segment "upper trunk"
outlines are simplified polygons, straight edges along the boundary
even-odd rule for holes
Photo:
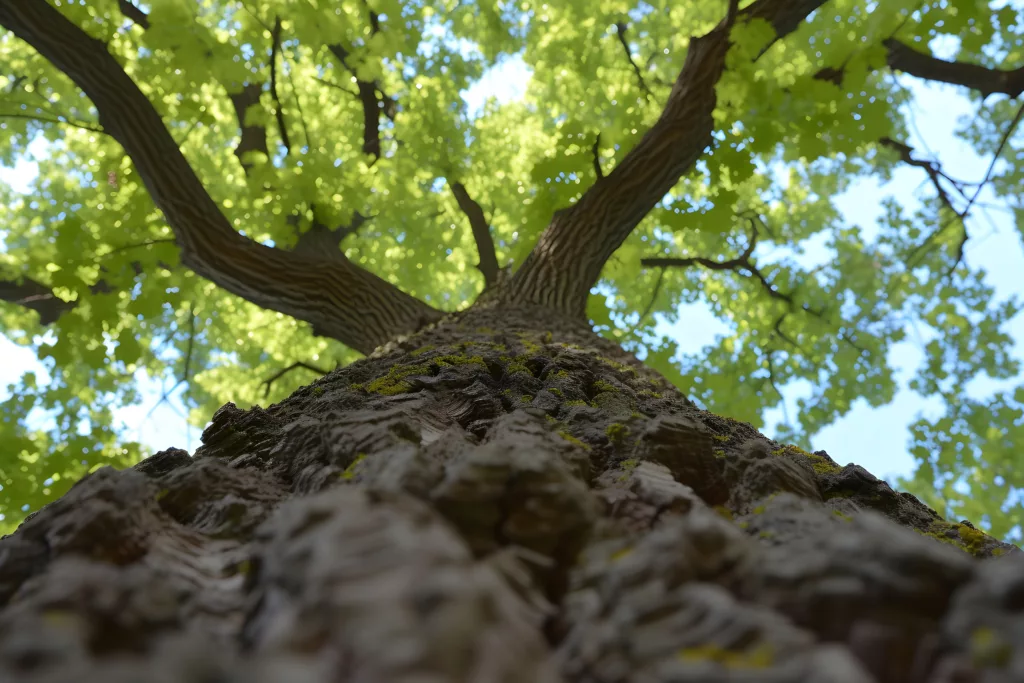
[[[4,681],[290,681],[733,681],[739,667],[761,667],[758,681],[963,681],[970,672],[1008,664],[1022,635],[1013,598],[1024,586],[1020,552],[964,524],[948,524],[912,496],[897,493],[861,468],[770,441],[745,424],[700,411],[654,373],[584,326],[536,310],[477,307],[318,380],[276,406],[242,411],[230,403],[216,413],[194,458],[179,449],[165,450],[128,471],[98,470],[0,544],[0,675]],[[998,563],[973,560],[1009,551]]]

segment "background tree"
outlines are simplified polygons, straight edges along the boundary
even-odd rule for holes
[[[976,191],[904,143],[895,70],[972,89],[983,112],[967,130],[993,161],[985,184],[1021,212],[1019,135],[1022,110],[1018,10],[984,5],[757,0],[711,4],[623,2],[495,5],[443,2],[0,3],[7,77],[2,127],[5,162],[41,133],[53,144],[31,200],[13,200],[5,218],[4,328],[51,359],[55,383],[42,387],[27,376],[4,412],[6,509],[30,509],[61,492],[81,473],[94,472],[0,541],[0,678],[22,680],[736,680],[735,668],[763,667],[766,681],[979,681],[1019,669],[1022,554],[968,523],[950,521],[857,466],[772,441],[735,416],[757,425],[782,384],[809,379],[816,389],[787,438],[802,443],[861,398],[884,404],[894,390],[886,353],[910,322],[936,330],[916,386],[943,395],[948,415],[914,427],[922,465],[913,484],[1003,536],[1018,521],[1001,511],[1018,478],[1022,390],[984,405],[964,399],[961,385],[979,372],[1010,378],[1016,371],[1003,327],[1016,303],[995,304],[981,273],[963,260]],[[218,407],[195,455],[171,448],[124,470],[98,466],[131,464],[138,446],[119,442],[108,409],[132,398],[131,374],[175,364],[200,417],[228,399],[253,402],[264,386],[281,396],[308,380],[301,371],[326,374],[268,408]],[[903,164],[921,167],[937,192],[918,216],[893,203],[874,243],[840,223],[829,198],[854,178]],[[652,314],[704,296],[737,330],[702,359],[675,359]],[[501,55],[520,50],[537,75],[523,102],[491,105],[471,120],[458,93]],[[812,272],[793,259],[769,260],[763,245],[799,246],[824,234],[837,258]],[[929,53],[928,40],[947,34],[961,37],[953,62]],[[30,410],[41,405],[59,412],[54,429],[26,430]],[[936,482],[966,478],[969,491],[936,490]]]

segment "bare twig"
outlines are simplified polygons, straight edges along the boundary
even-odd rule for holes
[[[277,372],[260,384],[264,387],[263,394],[265,399],[269,394],[273,383],[285,375],[297,369],[305,369],[323,376],[327,375],[330,371],[319,368],[304,362],[298,361]]]
[[[644,92],[646,100],[650,100],[653,96],[645,81],[642,73],[639,67],[633,59],[630,47],[626,37],[627,25],[623,22],[617,22],[615,25],[617,37],[625,52],[627,58],[637,78],[640,88]]]
[[[631,327],[627,334],[631,337],[651,312],[654,306],[662,284],[666,270],[663,266],[659,271],[659,273],[652,291],[650,299],[647,305],[638,318],[636,323]]]
[[[55,123],[67,125],[76,128],[100,134],[108,134],[103,128],[86,123],[73,121],[68,119],[62,115],[51,112],[47,112],[56,118],[51,119],[19,113],[0,113],[0,118],[11,118],[31,120],[42,123]]]

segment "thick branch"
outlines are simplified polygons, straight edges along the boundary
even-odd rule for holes
[[[485,286],[489,287],[495,284],[500,268],[497,260],[494,243],[490,231],[490,227],[482,208],[469,194],[464,185],[459,182],[453,182],[450,186],[460,208],[469,220],[479,256],[478,268],[485,278]]]
[[[300,235],[297,242],[292,251],[297,253],[344,260],[345,257],[340,247],[342,241],[349,235],[353,234],[370,219],[356,212],[348,225],[331,228],[315,219],[310,229]]]
[[[725,58],[730,44],[728,20],[723,20],[718,27],[702,37],[691,39],[684,65],[673,87],[660,118],[612,172],[592,185],[574,206],[555,215],[513,280],[510,295],[514,301],[538,303],[576,317],[584,316],[589,291],[596,282],[606,261],[636,226],[694,164],[712,143],[713,113],[716,104],[715,87],[725,67]],[[776,29],[776,39],[795,29],[801,20],[826,0],[757,0],[737,15],[739,21],[755,18],[765,19]]]
[[[923,79],[963,86],[979,91],[984,96],[999,93],[1015,98],[1024,92],[1024,66],[1011,70],[992,69],[979,65],[940,59],[931,55],[917,50],[895,39],[888,39],[884,44],[888,51],[887,62],[889,67]]]
[[[264,246],[237,233],[206,191],[150,103],[101,42],[87,35],[44,0],[9,0],[0,4],[0,24],[33,47],[79,85],[98,110],[101,126],[121,144],[132,159],[152,197],[174,231],[183,264],[227,290],[258,305],[310,322],[320,334],[333,337],[366,354],[397,335],[408,333],[441,316],[439,312],[348,261],[320,259]]]
[[[40,324],[44,326],[51,324],[62,315],[76,306],[76,302],[66,302],[55,295],[50,288],[34,280],[25,277],[14,280],[0,280],[0,301],[6,301],[38,312]]]
[[[376,157],[380,156],[379,120],[381,109],[378,99],[378,87],[373,83],[356,78],[358,97],[362,105],[363,119],[363,152]],[[354,74],[354,70],[349,67],[347,61],[350,53],[341,44],[332,44],[327,47],[344,67]]]
[[[229,93],[229,97],[235,110],[236,115],[241,131],[241,136],[239,142],[234,151],[235,156],[239,159],[244,170],[248,174],[253,167],[253,163],[244,159],[247,152],[257,151],[269,156],[266,130],[264,126],[252,124],[247,125],[245,121],[248,108],[258,104],[263,86],[259,83],[249,83],[239,93]]]

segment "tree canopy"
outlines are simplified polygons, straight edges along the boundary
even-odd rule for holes
[[[618,218],[623,235],[593,248],[612,255],[590,274],[591,260],[564,261],[567,307],[582,303],[598,331],[639,355],[705,409],[759,426],[788,383],[807,380],[814,390],[779,436],[805,446],[861,399],[879,407],[891,401],[896,387],[888,353],[914,325],[930,339],[911,388],[944,401],[945,415],[913,424],[909,439],[919,470],[904,486],[941,512],[979,520],[993,535],[1005,537],[1022,521],[1014,490],[1023,487],[1024,385],[979,402],[963,395],[962,385],[979,374],[1005,379],[1019,374],[1005,327],[1019,305],[997,300],[980,267],[963,259],[981,186],[989,187],[1024,227],[1023,7],[967,0],[780,2],[581,0],[482,3],[457,0],[154,0],[146,4],[120,0],[12,0],[0,14],[0,142],[0,163],[13,164],[40,135],[49,143],[29,196],[1,187],[0,328],[7,338],[36,350],[52,376],[48,384],[24,374],[0,412],[0,509],[9,528],[97,466],[130,464],[144,454],[141,445],[124,440],[111,410],[137,399],[136,372],[182,381],[197,426],[228,400],[242,407],[278,401],[321,372],[354,361],[408,326],[470,305],[489,283],[543,268],[542,232],[549,252],[559,248],[558,220],[593,187],[635,177],[638,193],[658,191],[653,210]],[[956,133],[993,162],[985,178],[969,182],[909,145],[908,92],[898,75],[955,85],[976,100],[979,113]],[[879,226],[846,224],[832,199],[860,177],[888,178],[901,164],[916,167],[934,191],[919,209],[892,197]],[[681,302],[706,302],[731,330],[699,354],[681,354],[657,321],[675,321]],[[516,56],[533,72],[523,97],[471,109],[462,94],[489,69]],[[323,311],[347,298],[372,309],[377,278],[398,288],[378,326],[340,324]],[[60,34],[46,55],[14,25],[18,7],[43,3],[69,21],[40,27]],[[347,281],[296,267],[292,254],[317,254]],[[825,244],[831,258],[810,267],[797,256],[809,243]],[[76,60],[108,70],[107,82],[68,72]],[[719,68],[705,69],[701,58],[727,48]],[[695,110],[705,88],[714,94],[710,115]],[[165,173],[158,198],[142,182]],[[53,423],[29,419],[34,408],[53,412]],[[698,42],[724,26],[729,40]],[[155,113],[169,134],[152,135]]]

